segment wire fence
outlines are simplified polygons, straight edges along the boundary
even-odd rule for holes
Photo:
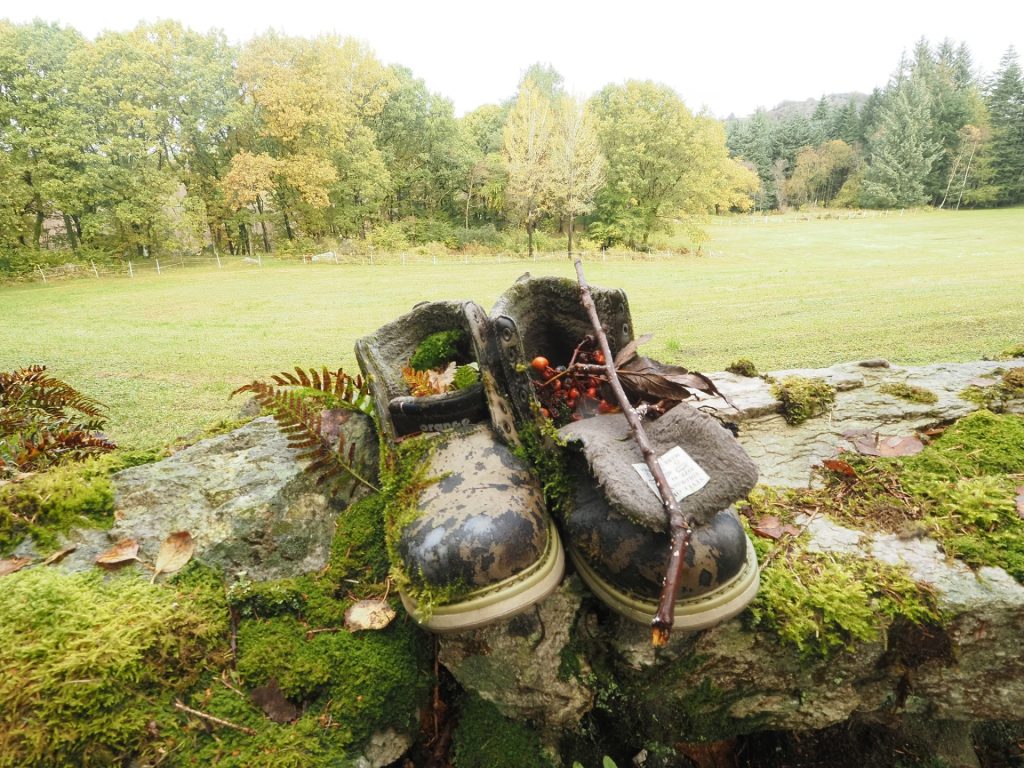
[[[253,256],[182,256],[171,258],[156,258],[97,264],[93,259],[86,263],[70,262],[53,266],[34,265],[31,278],[45,283],[70,279],[133,278],[155,275],[160,276],[176,271],[198,268],[232,270],[256,269],[286,265],[315,267],[374,266],[405,267],[544,262],[567,261],[567,251],[536,252],[531,256],[514,253],[461,253],[410,249],[406,251],[345,254],[334,251],[296,256],[268,254],[257,254]],[[587,262],[646,262],[680,258],[685,252],[668,250],[644,252],[612,249],[597,251],[580,251],[573,254]]]
[[[265,265],[350,266],[434,266],[567,261],[567,251],[538,251],[531,255],[513,252],[459,252],[424,246],[395,251],[376,251],[372,248],[357,252],[327,251],[315,254],[293,255],[255,253],[251,256],[217,254],[124,260],[97,264],[94,260],[47,266],[35,264],[30,278],[44,282],[78,278],[123,277],[133,279],[140,276],[161,275],[186,268],[229,269],[262,269]],[[715,219],[716,226],[744,227],[795,224],[811,221],[880,218],[917,213],[913,210],[812,209],[805,211],[792,211],[786,214],[757,212]],[[573,255],[587,262],[611,262],[615,263],[646,262],[676,259],[692,254],[688,249],[652,249],[643,251],[613,248],[609,249],[576,251]],[[714,250],[698,250],[697,255],[714,255]]]

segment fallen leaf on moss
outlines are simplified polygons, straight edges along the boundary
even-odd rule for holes
[[[777,540],[786,534],[796,536],[801,532],[798,528],[790,524],[783,524],[775,515],[764,515],[753,527],[753,531],[759,536],[773,540]]]
[[[1024,486],[1022,486],[1017,488],[1016,504],[1016,508],[1019,518],[1024,519]]]
[[[0,560],[0,577],[13,573],[23,568],[32,562],[32,558],[14,558],[12,559]]]
[[[73,544],[57,551],[48,556],[42,563],[42,565],[51,565],[59,562],[69,554],[73,552],[77,549],[77,545]]]
[[[347,609],[344,616],[346,629],[350,631],[369,630],[379,630],[388,626],[396,616],[396,611],[385,601],[373,599],[357,601]]]
[[[924,444],[916,436],[896,437],[898,436],[884,437],[877,435],[870,435],[856,438],[852,440],[854,448],[860,453],[864,455],[884,457],[891,457],[912,456],[924,450]]]
[[[836,459],[826,459],[821,462],[823,467],[834,473],[843,475],[849,477],[857,477],[857,472],[850,464],[844,461]]]
[[[292,722],[297,718],[299,713],[297,707],[289,701],[281,690],[276,678],[271,678],[266,685],[258,687],[252,690],[250,696],[253,702],[273,721],[280,724]]]
[[[137,556],[139,547],[137,540],[133,539],[129,539],[120,541],[108,550],[96,556],[95,562],[103,566],[118,566],[134,560],[138,560]]]
[[[178,531],[170,534],[164,541],[158,554],[151,582],[161,573],[172,573],[178,571],[189,562],[194,552],[195,542],[189,531]]]

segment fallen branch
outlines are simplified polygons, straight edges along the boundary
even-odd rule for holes
[[[657,612],[652,622],[652,644],[656,647],[668,644],[674,620],[674,608],[680,580],[695,521],[692,516],[684,516],[656,457],[638,416],[627,397],[614,367],[614,358],[583,272],[581,259],[574,262],[581,294],[581,300],[587,312],[605,360],[604,369],[611,387],[656,484],[669,523],[671,539],[671,552]]]
[[[212,723],[233,729],[244,733],[251,736],[255,736],[257,731],[246,726],[239,725],[184,705],[180,700],[176,700],[174,706],[179,710],[208,721]]]

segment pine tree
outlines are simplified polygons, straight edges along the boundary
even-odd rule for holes
[[[1011,46],[1001,59],[999,67],[989,84],[987,102],[990,111],[992,132],[991,155],[993,174],[992,182],[998,189],[998,200],[1003,203],[1015,203],[1024,201],[1024,80],[1015,49]]]
[[[890,90],[878,114],[877,128],[869,143],[870,153],[870,164],[864,180],[864,203],[871,206],[896,207],[919,205],[926,201],[925,181],[939,152],[939,145],[929,137],[929,108],[928,95],[919,79],[902,77]]]

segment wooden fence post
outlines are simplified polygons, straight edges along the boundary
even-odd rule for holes
[[[161,274],[159,259],[155,259],[156,265],[156,269],[159,275],[160,274]]]
[[[130,278],[134,279],[134,274],[132,264],[130,260],[128,262],[128,266]]]

